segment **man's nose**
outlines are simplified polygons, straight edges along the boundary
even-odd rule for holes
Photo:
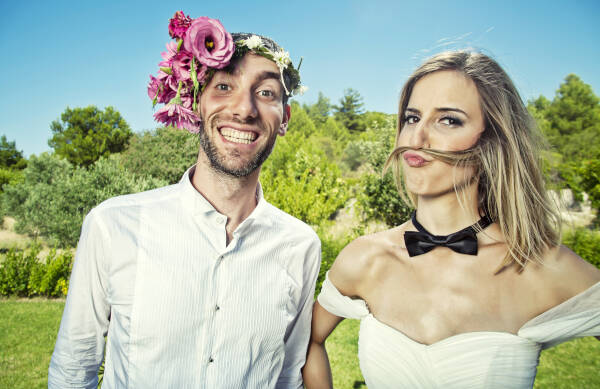
[[[257,110],[255,98],[254,94],[250,91],[238,90],[231,102],[231,109],[233,116],[241,120],[252,119],[257,117]]]

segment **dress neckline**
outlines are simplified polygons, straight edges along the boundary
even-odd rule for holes
[[[520,336],[521,331],[525,329],[533,323],[543,317],[550,315],[565,306],[573,303],[573,301],[577,300],[590,293],[597,288],[600,289],[600,281],[583,291],[554,306],[525,322],[518,330],[516,334],[505,331],[491,331],[487,330],[475,331],[471,331],[454,334],[436,341],[432,343],[428,344],[420,342],[410,337],[400,330],[393,327],[379,320],[369,311],[366,317],[369,317],[374,320],[378,324],[395,332],[413,344],[428,348],[434,347],[443,343],[448,342],[457,338],[475,336],[489,335],[490,336],[505,336],[518,339],[522,341],[533,342],[528,339]]]

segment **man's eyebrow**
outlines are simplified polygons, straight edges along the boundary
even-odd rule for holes
[[[256,82],[261,82],[267,79],[274,79],[280,81],[281,79],[281,77],[279,73],[278,72],[266,71],[261,73],[257,76]]]

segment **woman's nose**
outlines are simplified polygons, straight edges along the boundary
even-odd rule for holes
[[[410,137],[409,142],[409,146],[416,149],[423,148],[429,148],[429,130],[427,124],[421,121],[413,125],[413,130]]]

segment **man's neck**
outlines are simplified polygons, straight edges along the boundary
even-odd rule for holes
[[[233,232],[252,212],[256,208],[257,202],[257,190],[260,167],[246,177],[233,177],[221,172],[215,171],[207,160],[199,157],[196,166],[194,174],[191,180],[193,186],[220,213],[227,216],[228,221],[226,226],[227,236],[227,242],[231,241]]]

